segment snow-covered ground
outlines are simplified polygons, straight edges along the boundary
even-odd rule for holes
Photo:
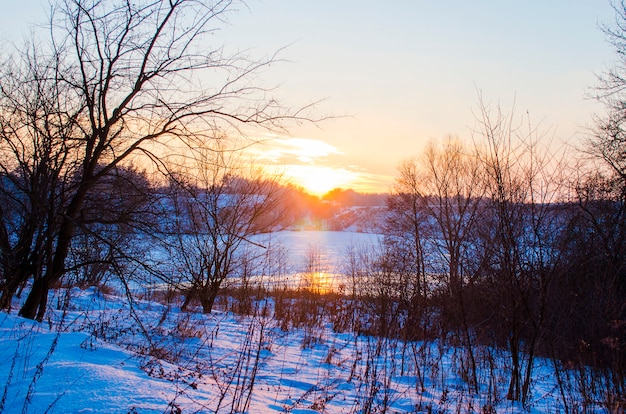
[[[260,302],[256,316],[238,316],[229,312],[217,311],[210,315],[179,312],[176,307],[152,300],[137,300],[132,313],[124,296],[108,295],[92,288],[83,291],[73,288],[68,303],[62,290],[51,300],[55,305],[48,320],[38,324],[12,315],[0,314],[0,380],[2,412],[49,413],[206,412],[238,412],[261,413],[272,412],[311,413],[378,412],[384,408],[391,412],[482,412],[492,407],[499,412],[525,412],[522,406],[504,400],[492,401],[486,395],[472,395],[457,368],[459,356],[454,348],[440,344],[409,343],[348,333],[335,333],[327,326],[312,329],[305,327],[282,330],[274,318],[262,316],[264,306],[272,307],[272,302]],[[555,412],[561,407],[554,378],[546,361],[539,361],[530,412]]]
[[[216,310],[208,316],[198,311],[180,312],[181,297],[145,291],[131,303],[122,290],[106,292],[93,288],[54,291],[47,318],[41,324],[0,312],[0,413],[177,413],[246,412],[250,413],[463,412],[505,413],[530,412],[563,412],[565,399],[571,410],[579,404],[574,382],[559,388],[552,361],[537,358],[530,402],[526,407],[506,400],[510,359],[504,351],[475,347],[474,356],[478,362],[479,393],[468,383],[467,351],[441,339],[429,342],[405,342],[395,339],[373,337],[339,328],[337,322],[318,317],[316,309],[323,306],[350,319],[352,310],[343,302],[316,303],[315,298],[306,299],[301,307],[291,299],[261,298],[246,303],[246,314],[233,312],[242,306],[235,298],[218,300]],[[289,248],[289,260],[301,266],[313,247],[322,257],[322,264],[337,263],[349,247],[375,243],[378,236],[369,234],[329,232],[282,232],[260,243],[280,244]],[[282,317],[276,317],[280,305]]]

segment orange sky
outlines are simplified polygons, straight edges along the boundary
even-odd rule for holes
[[[477,0],[408,1],[389,3],[365,0],[298,2],[287,0],[249,0],[245,6],[235,3],[236,12],[228,16],[228,24],[214,34],[216,45],[223,45],[227,51],[244,52],[253,59],[267,57],[280,50],[279,61],[259,73],[260,84],[273,89],[276,98],[288,107],[295,108],[319,101],[313,116],[339,115],[317,125],[288,125],[289,134],[274,137],[256,150],[254,157],[265,166],[281,170],[295,182],[318,195],[336,187],[375,192],[388,191],[393,182],[399,162],[418,154],[429,140],[440,140],[449,135],[471,142],[479,90],[487,103],[500,105],[507,111],[513,107],[521,115],[529,114],[531,122],[540,129],[553,131],[556,141],[576,144],[587,134],[594,114],[603,111],[598,104],[587,98],[598,74],[613,63],[613,55],[598,25],[612,22],[613,14],[609,0],[531,0],[520,2]],[[0,19],[0,36],[17,40],[28,33],[28,24],[45,20],[48,0],[25,0],[5,4]]]
[[[249,7],[231,20],[232,25],[226,31],[227,44],[249,46],[250,53],[263,56],[286,45],[280,55],[285,61],[272,66],[264,75],[268,83],[277,85],[277,96],[289,105],[297,106],[323,99],[318,106],[319,113],[343,116],[314,126],[305,124],[290,129],[290,136],[277,138],[273,162],[284,165],[286,174],[317,195],[333,187],[351,187],[360,191],[389,191],[401,161],[419,154],[429,140],[440,140],[450,135],[471,143],[479,92],[488,104],[500,105],[506,112],[513,108],[520,117],[528,114],[533,125],[554,134],[555,141],[571,144],[578,142],[587,134],[594,115],[603,109],[587,97],[599,74],[613,61],[613,55],[598,24],[612,22],[613,14],[609,0],[532,0],[520,2],[448,0],[383,3],[363,0],[300,2],[275,0],[248,2]]]
[[[390,176],[373,173],[366,168],[349,163],[350,157],[336,147],[320,139],[302,138],[287,136],[273,136],[267,138],[261,143],[252,147],[248,150],[256,162],[271,171],[284,174],[285,178],[306,189],[309,193],[320,196],[335,188],[350,188],[362,192],[387,192],[394,178]]]

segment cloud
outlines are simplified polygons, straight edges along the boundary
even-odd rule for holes
[[[279,164],[294,164],[298,163],[309,164],[315,163],[318,161],[324,162],[324,159],[332,155],[341,155],[343,153],[333,146],[321,140],[305,138],[289,137],[285,138],[278,138],[265,141],[259,146],[253,150],[258,161]]]
[[[336,147],[322,140],[297,137],[273,137],[251,147],[248,151],[254,162],[273,172],[280,174],[293,183],[303,187],[312,194],[321,195],[335,188],[350,188],[361,192],[386,191],[389,187],[390,177],[373,174],[359,166],[345,163],[347,155]]]

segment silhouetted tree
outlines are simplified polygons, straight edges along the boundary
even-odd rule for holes
[[[210,36],[233,8],[233,1],[211,1],[185,0],[138,2],[91,0],[62,0],[54,6],[49,26],[50,42],[32,42],[35,46],[16,51],[14,56],[5,56],[1,67],[0,110],[0,158],[5,177],[16,176],[24,193],[13,198],[29,204],[18,229],[5,225],[5,232],[12,231],[0,244],[8,271],[4,276],[3,289],[8,296],[15,288],[11,274],[16,262],[23,273],[17,280],[29,278],[34,282],[19,314],[29,318],[42,319],[46,310],[48,292],[66,273],[66,262],[84,205],[95,186],[114,169],[140,155],[162,167],[166,166],[169,154],[202,144],[226,133],[238,133],[238,126],[251,124],[274,128],[287,118],[299,118],[302,112],[288,113],[251,81],[252,76],[274,59],[256,61],[239,54],[228,55],[219,45],[213,47]]]
[[[210,313],[216,297],[225,281],[241,272],[246,266],[241,260],[251,260],[248,254],[244,256],[244,251],[256,245],[250,238],[255,234],[270,231],[282,219],[281,200],[285,193],[285,187],[280,184],[280,176],[269,177],[257,168],[242,160],[236,153],[222,149],[196,150],[194,162],[184,176],[177,175],[172,185],[176,222],[173,229],[176,240],[173,244],[173,256],[181,276],[179,283],[187,293],[182,309],[186,309],[192,299],[199,299],[204,313]]]
[[[553,150],[545,134],[529,125],[528,129],[517,127],[513,110],[508,116],[498,108],[491,108],[481,102],[478,134],[484,139],[485,147],[480,156],[483,165],[487,196],[480,225],[482,258],[479,269],[487,287],[485,300],[492,300],[491,332],[501,345],[504,340],[511,354],[511,372],[507,398],[525,403],[529,401],[535,358],[546,329],[546,321],[551,288],[561,276],[563,252],[560,245],[559,236],[566,222],[562,213],[566,169],[562,161],[562,154]]]
[[[113,273],[125,279],[124,271],[129,264],[139,262],[138,258],[145,257],[145,247],[158,232],[158,225],[161,212],[157,210],[158,202],[158,192],[146,175],[133,169],[117,167],[96,184],[86,199],[78,220],[79,224],[68,255],[67,272],[71,274],[71,282],[83,287],[105,284],[108,276]]]
[[[611,410],[618,411],[626,405],[626,311],[626,110],[626,54],[626,1],[613,1],[614,21],[602,27],[609,43],[613,47],[616,59],[615,65],[600,75],[595,89],[596,99],[604,105],[606,112],[596,117],[595,128],[585,148],[586,154],[592,156],[592,163],[575,183],[576,199],[580,209],[573,219],[570,227],[573,234],[570,246],[572,271],[568,280],[568,292],[571,302],[569,307],[574,312],[584,314],[583,323],[572,327],[570,343],[565,349],[571,350],[575,343],[585,343],[578,350],[577,357],[582,364],[591,364],[605,370],[605,376],[607,404]]]

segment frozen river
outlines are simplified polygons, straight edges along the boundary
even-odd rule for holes
[[[376,245],[382,235],[367,233],[328,231],[283,231],[274,233],[255,236],[253,241],[270,248],[273,253],[282,252],[282,259],[285,263],[285,275],[282,280],[292,286],[301,284],[304,278],[309,278],[308,283],[312,281],[317,284],[320,290],[327,290],[336,287],[341,280],[346,270],[347,257],[351,249],[356,250]]]

